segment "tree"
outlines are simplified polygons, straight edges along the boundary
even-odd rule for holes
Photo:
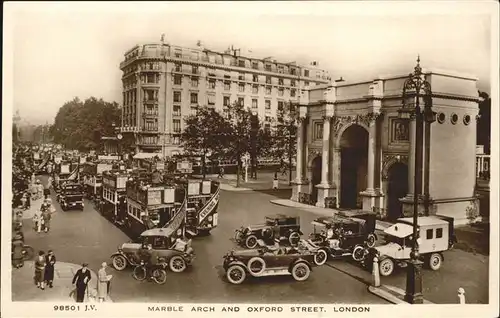
[[[292,171],[293,159],[296,155],[296,141],[297,127],[295,122],[296,118],[296,108],[294,104],[290,102],[287,102],[277,109],[277,123],[273,132],[273,142],[270,153],[273,158],[279,160],[281,168],[285,170],[288,165],[289,175],[289,184],[292,180]],[[288,163],[284,163],[287,158]]]
[[[271,140],[272,138],[270,129],[264,127],[257,114],[252,113],[250,116],[250,124],[248,152],[250,156],[251,172],[251,176],[255,179],[257,179],[257,174],[258,158],[268,154],[271,146]]]
[[[196,114],[191,115],[185,118],[185,128],[181,136],[181,142],[185,152],[192,155],[201,156],[202,162],[202,170],[203,180],[206,176],[206,159],[209,154],[218,154],[224,151],[225,137],[229,131],[229,126],[226,120],[216,111],[212,108],[206,107],[202,107],[197,110]]]
[[[50,132],[56,143],[62,144],[69,149],[76,149],[84,151],[92,149],[99,150],[102,146],[100,138],[103,136],[110,136],[115,134],[113,123],[120,123],[121,111],[116,102],[106,102],[101,99],[91,97],[82,102],[77,98],[67,102],[60,108],[55,118],[54,125],[50,128]]]
[[[479,113],[480,117],[478,121],[477,130],[477,139],[476,143],[479,145],[484,145],[485,151],[486,153],[490,153],[491,139],[491,98],[487,93],[479,91],[479,95],[482,101],[479,104]]]

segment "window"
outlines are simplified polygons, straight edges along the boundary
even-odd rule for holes
[[[265,122],[269,123],[270,121],[271,123],[271,117],[269,116],[265,116]]]
[[[306,87],[310,85],[309,81],[305,81],[304,83],[304,87],[305,85]]]
[[[427,230],[426,231],[426,239],[433,239],[433,229],[429,229]]]
[[[270,110],[271,108],[271,101],[269,100],[265,100],[265,108],[266,110]]]
[[[173,129],[174,133],[180,133],[181,131],[181,121],[178,119],[174,119],[173,122]]]
[[[284,94],[284,89],[283,88],[279,88],[278,94],[279,96],[283,96]]]
[[[291,75],[296,75],[296,69],[295,68],[291,68],[290,71]]]
[[[191,104],[197,104],[198,102],[198,93],[192,93],[191,92],[190,97]]]
[[[278,101],[278,107],[277,107],[279,111],[282,111],[284,106],[284,102],[282,101]]]
[[[266,64],[265,66],[265,70],[271,72],[272,70],[272,66],[270,64]]]
[[[198,74],[198,66],[192,66],[192,74]]]
[[[244,106],[244,98],[242,97],[238,97],[238,104],[242,106]]]
[[[228,96],[224,96],[223,99],[223,106],[230,106],[230,97]]]
[[[147,74],[146,81],[146,83],[158,83],[157,79],[156,74]]]
[[[278,85],[284,86],[282,85],[284,85],[284,81],[281,77],[279,80],[278,78]]]
[[[278,73],[284,73],[284,67],[280,65],[278,67]]]
[[[289,84],[293,87],[297,86],[296,85],[296,84],[295,80],[291,80],[291,84]]]
[[[271,84],[272,83],[271,78],[271,76],[266,76],[266,84]]]
[[[321,74],[318,70],[316,73],[316,78],[321,78]]]
[[[210,80],[209,83],[209,89],[215,89],[215,80]]]
[[[239,84],[239,92],[244,92],[245,90],[245,84]]]
[[[258,75],[253,75],[253,82],[258,82]]]
[[[175,103],[176,102],[181,102],[181,92],[177,91],[174,91],[173,98]]]
[[[180,143],[180,138],[178,136],[174,136],[172,139],[172,143],[175,145],[179,145]]]
[[[309,77],[309,70],[304,70],[304,75],[305,77]]]
[[[242,80],[241,81],[245,80],[245,76],[244,73],[239,73],[238,78],[238,80]]]
[[[258,108],[258,100],[256,99],[252,99],[252,108]]]
[[[191,86],[194,87],[198,87],[199,82],[198,79],[199,78],[194,78],[194,76],[191,80]]]
[[[226,90],[230,90],[231,86],[231,82],[226,81],[225,83],[224,81],[224,89]]]
[[[207,104],[211,106],[215,105],[215,95],[207,95]]]
[[[173,108],[173,114],[176,116],[181,116],[181,106],[177,105],[174,105]]]
[[[295,89],[291,89],[291,93],[290,91],[291,97],[295,97],[296,95],[296,90]]]
[[[252,89],[252,93],[254,94],[258,94],[258,85],[253,85]]]
[[[178,63],[176,63],[175,66],[175,72],[182,72],[182,64]]]
[[[323,137],[323,123],[319,122],[315,122],[317,123],[314,123],[314,129],[313,134],[314,132],[313,138],[314,136],[314,140],[322,139]]]
[[[180,49],[176,49],[174,53],[174,56],[177,58],[181,58],[182,56],[182,51]]]
[[[271,86],[266,86],[266,94],[269,95],[270,95],[272,91]]]
[[[451,123],[455,125],[457,123],[458,119],[458,115],[454,113],[454,114],[451,115]]]
[[[239,60],[238,62],[238,66],[241,67],[245,67],[245,61],[243,60]]]
[[[252,62],[252,68],[254,69],[258,69],[258,62]]]
[[[443,236],[443,229],[441,228],[437,228],[436,231],[436,238],[442,238]]]
[[[174,75],[174,85],[181,85],[182,83],[182,79],[181,75]]]

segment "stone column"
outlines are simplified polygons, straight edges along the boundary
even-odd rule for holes
[[[380,116],[380,113],[371,113],[368,117],[368,126],[369,130],[368,145],[367,180],[367,189],[359,194],[363,197],[363,210],[371,211],[376,205],[375,199],[379,196],[379,190],[375,188],[375,171],[376,169],[375,164],[377,153],[377,120]]]
[[[325,207],[325,198],[330,197],[332,186],[329,179],[330,153],[330,136],[331,132],[330,123],[333,115],[328,115],[323,116],[324,121],[323,126],[323,133],[322,156],[322,161],[321,182],[316,186],[318,189],[318,194],[316,206],[321,207]]]
[[[322,160],[321,183],[322,186],[329,186],[329,162],[330,130],[330,121],[332,117],[328,116],[323,116],[324,121],[323,126],[323,132],[322,155]]]

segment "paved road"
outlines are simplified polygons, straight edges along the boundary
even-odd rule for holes
[[[296,282],[290,277],[272,277],[251,281],[235,287],[219,278],[217,267],[221,264],[222,256],[229,250],[236,247],[229,239],[233,234],[235,229],[242,225],[262,222],[267,213],[284,213],[301,216],[301,222],[304,229],[310,229],[309,224],[315,216],[310,213],[291,208],[275,206],[269,203],[270,196],[259,192],[236,193],[222,191],[219,208],[220,223],[210,236],[192,240],[197,257],[192,268],[181,274],[169,273],[168,284],[161,286],[146,282],[137,282],[131,276],[131,271],[118,272],[110,271],[114,276],[111,288],[111,296],[115,302],[216,302],[259,303],[263,302],[284,303],[377,303],[382,304],[387,302],[368,292],[366,284],[331,267],[325,266],[314,269],[309,280],[301,283]],[[57,211],[51,223],[52,230],[47,234],[38,234],[28,230],[26,234],[26,241],[37,249],[53,249],[60,261],[76,263],[88,262],[91,268],[97,270],[102,261],[107,261],[116,248],[128,239],[123,233],[94,210],[87,200],[84,211],[64,211],[55,203]]]

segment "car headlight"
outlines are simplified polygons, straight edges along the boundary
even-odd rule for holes
[[[212,222],[213,218],[211,214],[208,218],[208,221],[211,222]]]

